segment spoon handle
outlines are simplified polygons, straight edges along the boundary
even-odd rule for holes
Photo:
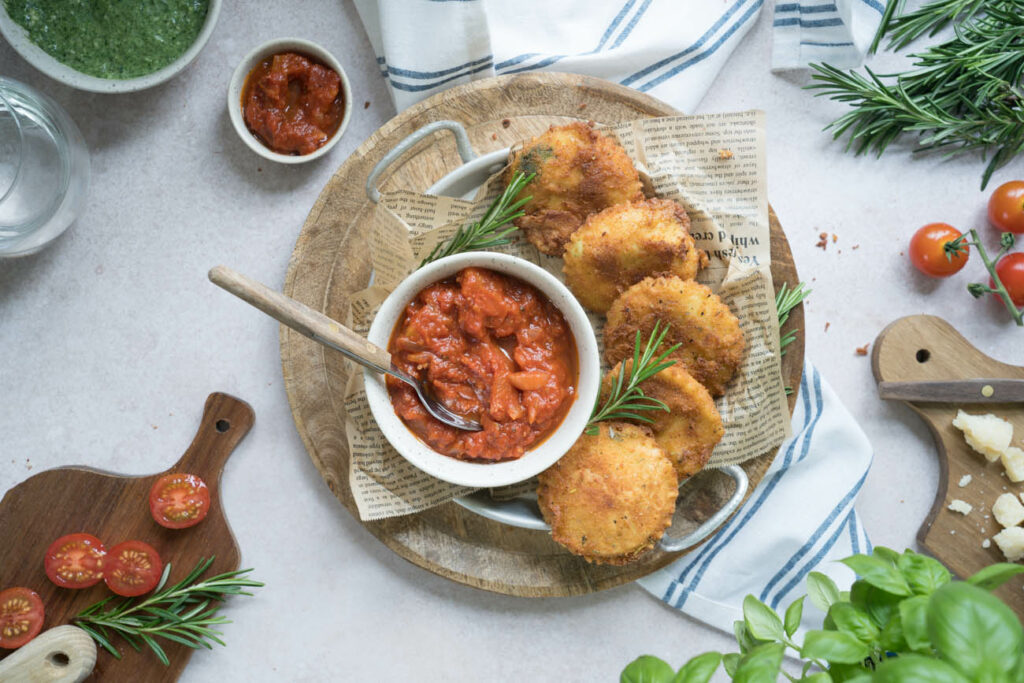
[[[225,266],[216,266],[209,271],[209,279],[217,285],[306,337],[337,350],[354,361],[377,372],[392,374],[390,353],[370,342],[353,331],[321,313]]]

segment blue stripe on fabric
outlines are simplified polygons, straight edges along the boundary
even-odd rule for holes
[[[809,541],[797,552],[780,572],[769,583],[761,594],[761,600],[767,602],[767,596],[772,586],[802,558],[848,506],[852,507],[852,503],[868,475],[866,470],[861,477],[814,533]],[[784,596],[791,590],[816,566],[832,547],[843,529],[841,523],[833,535],[776,596],[771,602],[769,606],[776,607]]]
[[[860,553],[860,547],[856,525],[856,515],[853,509],[848,517],[849,523],[848,523],[850,534],[851,554],[855,555]]]
[[[416,85],[405,84],[391,79],[391,86],[396,89],[411,92],[418,92],[432,89],[445,83],[466,76],[476,73],[485,69],[490,68],[491,64],[487,63],[474,69],[444,79],[433,83]]]
[[[864,538],[866,550],[866,554],[871,554],[873,551],[873,545],[870,540],[870,539],[867,535],[866,530],[864,530]]]
[[[605,44],[610,38],[612,34],[619,25],[625,16],[635,3],[638,0],[629,0],[621,9],[615,17],[602,36],[595,51],[601,50]]]
[[[763,0],[757,0],[737,22],[732,25],[715,43],[702,53],[695,56],[678,66],[642,85],[636,87],[640,92],[645,92],[685,70],[711,56],[740,28],[758,11],[763,4]]]
[[[680,52],[663,59],[624,79],[620,83],[627,86],[645,76],[657,70],[698,49],[725,24],[731,17],[748,0],[737,0],[726,12],[723,16],[718,19],[694,44]]]
[[[498,70],[514,65],[533,57],[540,56],[541,53],[526,53],[515,57],[511,58],[495,65],[495,69]]]
[[[492,61],[494,55],[488,55],[482,58],[453,67],[447,69],[436,71],[417,71],[388,66],[387,69],[390,74],[396,75],[408,78],[421,79],[430,79],[449,75],[470,67],[478,66],[483,63]]]
[[[808,429],[813,432],[823,412],[823,400],[821,386],[821,377],[815,366],[812,370],[812,381],[814,390],[815,402],[814,404],[815,416]],[[801,453],[796,462],[802,462],[808,455],[810,451],[810,442],[808,439],[805,443]]]
[[[854,45],[852,42],[828,42],[806,41],[801,41],[800,45],[812,46],[827,47],[846,47]]]
[[[819,5],[801,5],[797,3],[775,5],[775,13],[793,12],[797,11],[801,14],[809,14],[829,12],[837,12],[838,9],[835,3]]]
[[[798,443],[805,439],[810,439],[807,429],[813,419],[810,411],[805,408],[810,404],[805,400],[804,422],[787,449],[781,468],[771,478],[762,490],[757,499],[751,502],[750,508],[742,517],[734,516],[723,527],[697,554],[694,559],[669,586],[662,601],[669,602],[678,587],[685,582],[690,571],[701,565],[698,574],[684,590],[674,604],[677,607],[681,607],[698,582],[709,564],[717,554],[742,528],[770,495],[786,472],[791,462]],[[805,394],[808,390],[807,373],[802,377],[800,391]]]
[[[864,3],[881,14],[884,14],[885,6],[877,0],[862,0]],[[891,0],[889,1],[895,1]]]
[[[504,72],[504,74],[513,74],[542,68],[548,66],[557,62],[570,55],[553,55],[534,64],[515,69],[511,69]]]
[[[815,28],[837,26],[843,25],[843,21],[839,18],[835,18],[815,20],[806,20],[794,18],[786,18],[784,19],[777,19],[773,22],[773,26],[777,27],[794,25],[798,25],[803,28]]]
[[[630,21],[612,45],[611,49],[618,48],[631,33],[650,5],[653,0],[646,0],[640,8],[634,15]]]

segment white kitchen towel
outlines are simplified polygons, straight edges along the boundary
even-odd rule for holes
[[[398,111],[451,86],[482,78],[531,71],[562,71],[603,77],[652,95],[691,114],[738,43],[756,21],[765,0],[738,0],[682,2],[676,0],[368,0],[354,0]],[[773,69],[805,66],[808,61],[827,61],[838,67],[858,66],[879,20],[883,0],[805,0],[807,4],[782,1],[775,5]]]
[[[742,600],[750,593],[780,611],[805,592],[805,578],[811,570],[831,576],[843,590],[855,579],[852,571],[836,561],[853,554],[870,552],[872,547],[853,507],[872,460],[872,450],[865,434],[812,364],[806,362],[793,417],[793,437],[782,445],[770,469],[741,509],[705,545],[639,581],[640,585],[670,606],[729,633],[735,620],[742,619]],[[811,608],[804,610],[804,627],[820,627],[823,615]]]

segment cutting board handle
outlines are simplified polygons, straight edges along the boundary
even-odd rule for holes
[[[209,395],[206,400],[203,415],[197,432],[190,446],[170,470],[174,472],[188,472],[198,475],[210,483],[218,481],[226,461],[236,446],[251,428],[254,422],[254,413],[249,404],[228,394],[217,392]]]

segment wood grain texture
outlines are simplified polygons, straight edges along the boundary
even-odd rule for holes
[[[961,432],[951,425],[959,408],[974,414],[992,413],[1013,423],[1015,432],[1014,444],[1019,445],[1024,433],[1024,412],[1019,404],[907,403],[908,407],[923,419],[934,437],[939,457],[939,482],[933,506],[917,534],[918,542],[962,579],[990,564],[1006,560],[994,543],[986,550],[981,543],[1002,529],[991,515],[991,507],[998,496],[1009,491],[1018,494],[1024,491],[1024,485],[1011,483],[1004,475],[1001,463],[990,463],[967,445]],[[1024,379],[1024,368],[999,362],[980,352],[947,322],[935,316],[916,315],[899,319],[884,329],[874,343],[872,365],[876,381],[930,381],[987,378]],[[996,593],[1024,618],[1024,577],[1017,576]],[[947,509],[952,499],[962,499],[975,508],[965,516]],[[960,488],[959,481],[968,473],[972,478],[970,484]]]
[[[598,79],[571,74],[543,73],[498,77],[456,87],[420,102],[382,126],[338,169],[311,210],[292,253],[284,292],[337,320],[345,321],[351,294],[366,286],[372,269],[367,253],[370,205],[362,188],[373,165],[403,138],[428,123],[449,118],[464,123],[475,150],[481,154],[500,149],[546,130],[552,124],[588,119],[605,124],[680,113],[664,103],[630,89]],[[450,503],[415,515],[363,524],[381,541],[404,558],[432,572],[468,585],[506,594],[530,597],[575,595],[608,588],[638,579],[676,559],[680,554],[652,553],[637,563],[623,567],[593,566],[566,552],[542,532],[519,529],[489,521]],[[343,394],[349,368],[337,356],[284,327],[280,337],[284,380],[296,425],[313,462],[336,497],[358,518],[348,484],[349,461],[344,426]],[[450,134],[440,132],[409,151],[381,177],[383,192],[402,188],[422,191],[462,163]],[[685,489],[675,532],[694,526],[720,505],[728,493],[724,475],[709,470]],[[770,213],[773,272],[776,287],[799,282],[794,262],[775,212]],[[803,306],[794,309],[788,325],[801,330],[784,359],[783,372],[787,386],[799,386],[803,357]],[[774,451],[744,464],[754,489],[774,457]]]
[[[174,564],[169,581],[178,581],[194,568],[201,557],[217,556],[210,575],[239,568],[239,550],[225,517],[219,494],[221,473],[229,455],[253,425],[254,415],[249,405],[227,394],[213,393],[207,398],[196,437],[179,460],[163,473],[133,478],[84,467],[66,467],[43,471],[9,490],[0,502],[0,586],[26,586],[38,592],[44,603],[46,614],[44,629],[66,623],[84,608],[111,594],[103,582],[84,590],[61,589],[49,581],[43,568],[47,547],[60,536],[83,531],[97,536],[109,547],[126,540],[139,539],[155,547],[163,560]],[[201,476],[211,489],[211,509],[206,519],[191,529],[171,530],[158,525],[150,516],[148,496],[154,481],[167,472],[188,472]],[[161,641],[171,663],[166,667],[149,651],[137,652],[120,639],[114,639],[124,658],[120,661],[100,648],[93,676],[94,680],[165,682],[177,680],[194,651],[182,645]]]

